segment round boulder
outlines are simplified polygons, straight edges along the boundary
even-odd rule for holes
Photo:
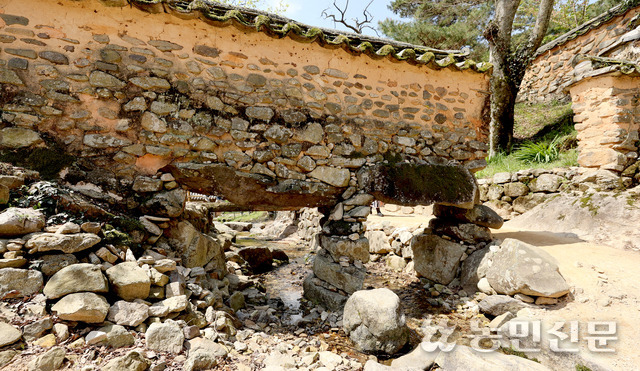
[[[409,333],[405,321],[405,316],[402,310],[399,297],[389,289],[382,288],[378,289],[357,291],[348,299],[344,308],[343,319],[343,328],[360,351],[375,354],[393,354],[399,351],[407,342],[409,338]]]

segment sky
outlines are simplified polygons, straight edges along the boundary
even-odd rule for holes
[[[288,8],[282,15],[292,19],[312,26],[349,31],[346,27],[340,24],[324,18],[322,15],[323,10],[329,8],[335,15],[340,16],[333,6],[333,0],[265,0],[271,7],[276,8],[278,3],[282,2],[288,4]],[[377,27],[378,21],[388,18],[400,19],[392,12],[387,7],[392,0],[373,0],[368,9],[373,17],[373,26]],[[364,19],[362,11],[367,5],[370,0],[350,0],[347,10],[346,17],[351,23],[356,23],[351,21],[352,18]],[[369,29],[364,29],[363,33],[373,36],[377,36],[376,33]],[[342,8],[347,0],[335,0],[337,5]],[[380,32],[379,37],[385,37]]]

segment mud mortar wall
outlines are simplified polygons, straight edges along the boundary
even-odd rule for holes
[[[0,146],[5,151],[42,147],[55,142],[78,159],[88,159],[95,168],[107,169],[122,184],[132,184],[137,175],[152,176],[169,163],[219,163],[242,173],[262,175],[278,179],[326,181],[326,177],[315,175],[343,169],[356,169],[367,163],[382,161],[385,154],[395,153],[419,162],[436,163],[457,162],[474,171],[485,166],[487,125],[486,118],[488,74],[452,66],[442,68],[350,53],[341,48],[274,37],[235,26],[216,27],[197,19],[182,19],[166,13],[152,14],[132,6],[108,7],[97,1],[69,1],[31,0],[27,2],[4,2],[0,7],[0,81],[2,89],[2,128]],[[333,185],[339,187],[348,186],[349,177]]]

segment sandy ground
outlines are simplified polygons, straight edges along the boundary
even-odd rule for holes
[[[536,308],[532,310],[532,318],[542,320],[543,327],[551,327],[557,320],[578,321],[579,331],[578,343],[582,350],[582,357],[587,360],[591,359],[606,369],[621,370],[640,370],[640,269],[640,253],[587,242],[571,237],[562,234],[509,229],[509,222],[502,229],[493,231],[497,239],[514,238],[542,248],[555,258],[562,274],[573,289],[573,294],[566,297],[556,305]],[[588,321],[615,321],[617,326],[617,341],[609,342],[606,347],[616,351],[612,353],[595,353],[587,350]],[[387,212],[384,217],[370,216],[369,222],[388,222],[395,226],[426,225],[431,217],[422,215],[416,216]]]

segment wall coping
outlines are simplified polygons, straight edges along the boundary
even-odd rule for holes
[[[469,50],[442,50],[390,40],[311,26],[277,15],[253,9],[222,4],[207,0],[113,0],[108,3],[98,0],[89,0],[99,2],[106,7],[122,7],[130,4],[148,13],[168,13],[183,19],[199,19],[214,27],[223,27],[231,25],[245,32],[261,32],[277,39],[288,37],[300,43],[317,43],[323,47],[331,49],[340,48],[354,55],[364,54],[374,59],[387,59],[392,62],[405,61],[411,64],[421,64],[433,69],[448,68],[458,70],[468,70],[483,74],[492,72],[492,64],[484,62],[476,62],[467,58]]]
[[[614,18],[623,15],[629,11],[639,6],[640,4],[637,0],[629,0],[612,8],[596,17],[584,23],[551,41],[543,45],[536,51],[535,58],[539,57],[542,54],[566,43],[580,36],[585,34],[593,29],[597,28]]]

